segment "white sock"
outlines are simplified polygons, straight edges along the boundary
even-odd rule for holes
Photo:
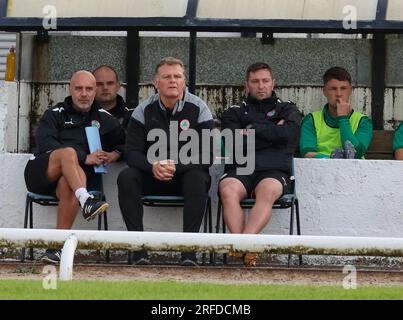
[[[79,201],[82,208],[84,205],[86,201],[90,196],[86,188],[80,188],[75,191],[75,195]]]

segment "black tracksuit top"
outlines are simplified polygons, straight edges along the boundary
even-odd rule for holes
[[[40,121],[36,133],[37,153],[45,153],[54,150],[67,147],[71,147],[75,149],[81,166],[84,166],[87,155],[90,153],[85,131],[85,127],[90,126],[95,126],[99,127],[101,142],[104,151],[111,152],[125,146],[125,134],[123,129],[118,120],[106,111],[100,108],[96,102],[93,103],[88,113],[80,113],[73,108],[71,97],[67,97],[64,102],[60,103],[46,111]]]
[[[199,145],[202,149],[201,136],[201,130],[206,129],[210,130],[214,128],[214,123],[212,115],[207,105],[198,97],[190,93],[186,89],[183,99],[176,104],[171,114],[161,103],[158,93],[152,96],[147,100],[140,104],[134,111],[127,130],[126,141],[126,154],[125,158],[129,166],[148,172],[152,172],[152,165],[147,158],[147,151],[156,141],[147,141],[147,137],[150,131],[154,129],[161,129],[165,131],[168,143],[167,149],[169,155],[170,147],[169,143],[170,137],[170,126],[171,122],[177,123],[179,135],[183,130],[194,129],[199,133],[200,141]],[[201,164],[201,160],[199,164],[188,164],[176,163],[176,172],[179,174],[191,168],[199,167],[200,168],[208,168],[211,164]],[[186,142],[178,141],[179,150]],[[200,156],[201,150],[198,151]]]
[[[109,112],[109,113],[119,120],[119,121],[125,130],[126,129],[128,125],[132,113],[134,109],[129,106],[124,100],[122,96],[118,95],[116,97],[116,101],[117,103],[115,107],[107,111]]]
[[[232,130],[246,128],[255,130],[255,171],[274,170],[280,170],[290,174],[293,154],[298,144],[298,137],[302,116],[294,103],[290,102],[284,102],[277,97],[273,91],[273,96],[260,101],[249,96],[241,106],[232,106],[223,113],[222,118],[222,129],[228,128]],[[237,164],[226,165],[226,170],[236,168]],[[281,120],[285,120],[283,125],[277,125]],[[246,151],[246,136],[244,139],[244,148]]]

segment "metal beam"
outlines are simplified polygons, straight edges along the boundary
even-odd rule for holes
[[[135,31],[129,30],[127,33],[127,38],[126,69],[126,84],[127,82],[126,91],[126,101],[130,106],[135,107],[139,104],[139,93],[140,71],[140,40],[139,31]]]
[[[200,0],[188,0],[188,4],[186,14],[186,18],[188,19],[192,19],[196,18],[199,1]]]
[[[372,86],[371,84],[372,102],[372,116],[373,126],[375,130],[384,130],[384,109],[385,99],[384,95],[386,87],[386,39],[385,34],[376,32],[372,41],[373,50],[371,78]],[[379,0],[378,3],[376,18],[376,23],[382,23],[386,18],[388,4],[388,0]]]
[[[374,130],[384,130],[384,109],[385,99],[384,95],[386,86],[385,80],[386,68],[386,39],[384,34],[375,33],[372,42],[373,49],[372,66],[372,78],[371,82],[372,104],[372,116],[373,126]]]
[[[197,32],[193,31],[190,32],[189,47],[189,92],[195,94],[196,82],[197,54]]]
[[[380,23],[384,22],[386,18],[387,13],[388,3],[389,0],[378,0],[377,6],[376,19],[377,22]]]
[[[210,19],[194,18],[185,16],[181,18],[153,17],[154,18],[120,18],[98,17],[93,18],[89,17],[85,18],[58,18],[57,23],[57,30],[61,31],[90,30],[120,30],[137,29],[147,31],[191,31],[238,32],[268,32],[323,33],[372,33],[376,32],[387,33],[403,33],[403,21],[386,21],[382,20],[360,21],[357,22],[357,29],[344,30],[342,21],[314,20],[261,20],[221,19]],[[42,29],[43,18],[0,18],[0,31],[29,31]]]
[[[0,0],[0,17],[6,17],[7,15],[8,4],[8,0]]]

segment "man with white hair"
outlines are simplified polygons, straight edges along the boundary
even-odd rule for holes
[[[129,167],[122,171],[118,178],[119,204],[128,231],[144,231],[142,194],[171,196],[180,195],[184,197],[183,221],[183,232],[199,232],[200,227],[207,202],[210,185],[210,179],[209,172],[210,162],[204,163],[201,155],[203,151],[207,152],[201,140],[203,130],[210,132],[214,124],[211,112],[206,104],[198,97],[188,92],[186,85],[185,67],[181,60],[171,57],[167,57],[160,60],[155,69],[154,85],[158,92],[142,103],[134,111],[127,130],[126,149],[125,159]],[[164,157],[175,153],[175,142],[179,151],[188,141],[181,140],[181,133],[191,132],[195,132],[199,143],[197,147],[175,161]],[[156,131],[173,142],[165,145],[167,153],[161,152],[160,159],[151,159],[149,153],[155,145],[152,136]],[[132,253],[132,262],[138,265],[150,264],[148,253],[143,250]],[[181,256],[181,264],[185,266],[198,266],[195,252],[183,252]]]

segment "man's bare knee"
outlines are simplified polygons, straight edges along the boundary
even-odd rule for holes
[[[77,154],[75,149],[70,147],[65,148],[61,149],[60,148],[62,158],[62,162],[64,160],[69,160],[69,161],[73,160],[73,159],[78,161],[78,159]]]
[[[278,181],[274,179],[266,179],[259,183],[259,184],[256,189],[256,198],[257,200],[261,200],[273,203],[280,197],[283,191],[283,187],[281,183]]]
[[[77,154],[74,148],[68,147],[67,148],[59,149],[52,152],[49,158],[48,168],[47,173],[48,178],[52,181],[56,181],[58,179],[62,176],[62,169],[65,164],[71,164],[79,166]]]
[[[72,161],[71,160],[73,159],[78,161],[77,154],[74,148],[69,147],[65,147],[67,148],[58,149],[52,152],[50,156],[49,161],[51,163],[55,161],[57,162],[61,162],[64,160]]]
[[[246,192],[241,184],[238,184],[237,181],[231,181],[227,180],[220,183],[219,188],[220,195],[223,202],[230,201],[240,201]]]

